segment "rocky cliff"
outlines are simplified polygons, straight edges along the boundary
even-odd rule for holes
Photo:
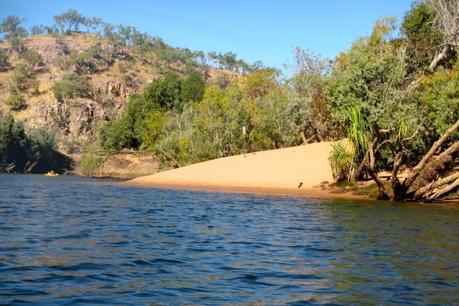
[[[95,34],[73,34],[71,35],[39,35],[23,38],[20,46],[14,46],[8,41],[0,42],[0,48],[7,56],[7,60],[0,71],[0,113],[12,113],[15,118],[23,122],[26,130],[42,128],[55,135],[58,142],[59,151],[78,161],[89,145],[96,141],[97,129],[106,122],[119,116],[126,105],[131,94],[140,92],[145,85],[162,75],[165,71],[173,70],[179,73],[185,73],[189,67],[179,60],[164,61],[153,53],[146,55],[126,46],[119,46]],[[62,94],[57,93],[56,86],[70,75],[84,83],[83,89],[76,93],[66,94],[66,90],[72,92],[72,84],[66,83]],[[198,65],[192,69],[199,70],[208,80],[221,74],[230,74],[230,72]],[[13,104],[13,96],[20,96],[20,104]],[[74,92],[79,88],[73,88]]]

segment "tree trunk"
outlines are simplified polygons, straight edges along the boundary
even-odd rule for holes
[[[375,149],[379,141],[378,140],[378,136],[372,143],[369,147],[366,155],[365,158],[367,162],[366,164],[367,170],[372,179],[374,180],[379,190],[378,200],[386,200],[390,199],[389,195],[383,183],[374,168],[375,164]]]
[[[432,201],[451,191],[455,188],[459,186],[459,178],[457,178],[453,183],[439,190],[427,198],[428,201]]]
[[[437,180],[440,174],[446,169],[448,165],[452,163],[453,157],[459,150],[459,141],[456,141],[446,150],[436,157],[431,159],[423,168],[416,177],[411,183],[410,185],[405,185],[407,189],[406,196],[411,197],[415,194],[417,190],[425,186],[434,180]]]
[[[393,201],[399,201],[403,200],[405,192],[405,190],[404,185],[400,183],[400,181],[398,177],[398,173],[401,165],[403,154],[403,152],[398,152],[394,160],[393,169],[391,177],[391,183],[393,191],[392,198]]]
[[[441,61],[445,60],[448,57],[451,52],[451,47],[448,43],[448,45],[446,45],[438,55],[436,55],[429,66],[430,71],[434,71]]]
[[[459,129],[459,119],[434,143],[428,152],[424,156],[418,164],[418,165],[414,167],[410,174],[405,181],[404,184],[408,190],[419,175],[427,163],[444,142],[450,137],[452,133]]]
[[[449,184],[459,178],[459,172],[458,172],[453,173],[453,174],[439,180],[435,181],[432,182],[423,187],[418,189],[415,194],[415,199],[429,198],[432,194],[436,193],[439,189],[440,188],[446,184]]]

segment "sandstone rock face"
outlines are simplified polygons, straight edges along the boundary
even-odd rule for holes
[[[54,134],[59,143],[60,150],[65,154],[70,154],[79,153],[66,147],[73,139],[79,143],[91,142],[94,138],[97,127],[109,119],[108,110],[97,102],[87,99],[78,99],[73,101],[64,103],[56,101],[35,104],[30,111],[31,115],[26,117],[23,122],[26,130],[31,130],[37,128],[42,128]]]

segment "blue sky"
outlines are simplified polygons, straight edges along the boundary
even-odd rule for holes
[[[74,8],[87,17],[100,17],[109,23],[131,25],[154,36],[159,36],[173,46],[189,48],[193,50],[216,51],[222,52],[233,51],[241,58],[251,63],[258,59],[263,61],[266,65],[281,68],[293,58],[293,48],[297,46],[327,57],[333,57],[341,51],[349,48],[354,40],[361,36],[368,35],[374,23],[379,17],[394,16],[400,20],[411,5],[411,0],[286,0],[244,0],[167,0],[159,1],[137,0],[36,0],[0,0],[0,19],[10,15],[15,15],[26,18],[26,27],[38,24],[52,25],[53,21],[52,17],[70,8]]]

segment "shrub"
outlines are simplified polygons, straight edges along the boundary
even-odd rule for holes
[[[176,106],[178,107],[182,105],[181,97],[182,83],[181,79],[177,74],[173,73],[167,73],[163,79],[157,80],[148,85],[144,90],[144,96],[153,103],[166,110],[170,110]]]
[[[181,94],[182,98],[182,102],[185,103],[192,101],[199,101],[203,98],[205,87],[205,82],[202,77],[200,73],[196,72],[192,72],[182,83],[182,90]],[[180,107],[183,108],[183,105]]]
[[[87,176],[91,176],[95,174],[95,173],[102,164],[104,160],[104,158],[99,156],[95,156],[95,155],[91,153],[86,153],[88,154],[83,155],[82,159],[78,167],[77,172],[78,172],[83,175]]]
[[[56,151],[57,147],[55,139],[52,135],[41,129],[37,129],[32,131],[27,135],[21,122],[16,122],[10,114],[5,116],[0,116],[0,172],[6,171],[9,172],[25,172],[42,173],[51,170],[62,172],[63,170],[72,168],[72,160]]]
[[[29,66],[25,64],[20,64],[16,66],[14,70],[11,78],[12,86],[14,90],[25,90],[32,85],[32,82],[35,81],[33,75],[33,73]]]
[[[32,67],[33,67],[42,63],[43,58],[42,57],[40,54],[34,51],[29,50],[25,52],[24,52],[21,57]]]
[[[249,98],[253,99],[257,97],[261,97],[267,95],[271,91],[277,88],[277,83],[275,79],[276,77],[276,71],[272,69],[265,69],[261,70],[258,70],[248,76],[247,77],[244,84],[244,94]]]
[[[0,49],[0,71],[4,71],[8,69],[9,65],[8,59],[9,60],[7,53],[2,49]]]
[[[340,142],[332,144],[332,149],[328,158],[332,169],[333,176],[337,181],[350,180],[352,179],[352,175],[354,162],[354,156],[353,151],[348,149],[343,143]]]
[[[133,63],[131,62],[119,62],[117,66],[118,70],[121,74],[125,74],[126,73],[133,68]]]
[[[25,100],[20,94],[16,93],[12,93],[7,100],[7,103],[11,110],[14,111],[19,111],[25,108],[26,108],[27,105]]]
[[[21,54],[26,51],[26,47],[24,42],[22,38],[18,36],[17,36],[10,38],[10,42],[12,50],[20,54]]]
[[[56,82],[52,87],[53,92],[55,97],[58,101],[62,101],[68,98],[83,97],[90,97],[90,87],[85,79],[74,74],[64,76],[61,80]]]

